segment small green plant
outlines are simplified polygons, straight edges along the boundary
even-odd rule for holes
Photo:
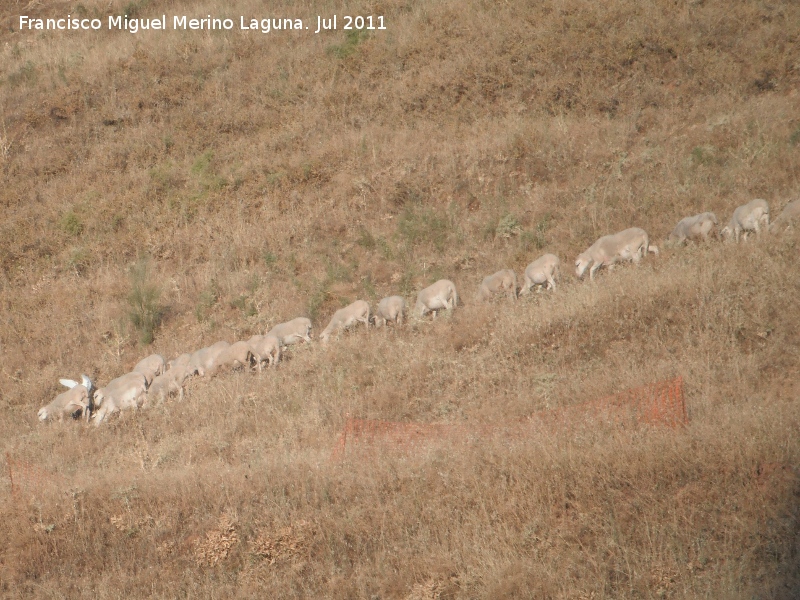
[[[439,252],[445,248],[449,229],[446,217],[440,216],[430,209],[419,210],[407,207],[398,221],[398,231],[409,245],[414,245],[427,242],[432,243]]]
[[[219,300],[220,292],[218,284],[215,279],[212,279],[208,287],[199,294],[197,303],[195,307],[195,315],[198,322],[205,322],[213,308]]]
[[[377,244],[375,237],[367,229],[362,226],[360,229],[359,236],[357,243],[364,248],[368,250],[374,250]]]
[[[790,136],[789,141],[791,145],[796,146],[800,143],[800,126],[798,126]]]
[[[715,161],[715,148],[708,146],[698,146],[693,149],[691,153],[691,160],[694,165],[708,165]]]
[[[126,15],[130,18],[134,18],[141,14],[141,11],[145,8],[150,4],[150,0],[135,0],[128,3],[123,10],[122,14]]]
[[[497,225],[495,231],[495,237],[506,238],[506,239],[520,234],[522,230],[518,220],[514,214],[506,213],[500,220]]]
[[[230,301],[230,307],[239,309],[245,317],[251,317],[256,315],[258,311],[254,302],[247,294],[242,294]]]
[[[366,39],[369,35],[368,31],[364,30],[351,30],[347,32],[345,40],[342,44],[330,46],[327,51],[336,58],[342,59],[346,58],[354,53],[360,43]]]
[[[70,210],[61,217],[60,224],[61,229],[68,234],[77,237],[82,233],[84,228],[80,219],[74,211]]]
[[[35,81],[37,74],[35,66],[32,61],[27,61],[16,71],[8,75],[7,82],[12,87]]]
[[[160,303],[160,288],[150,281],[149,267],[147,259],[140,259],[130,270],[131,291],[128,296],[128,317],[131,324],[138,333],[141,343],[145,345],[152,343],[155,333],[162,319],[164,312],[164,308]]]
[[[268,250],[264,250],[262,254],[262,258],[264,262],[267,267],[272,267],[276,265],[278,259],[277,255],[272,252]]]

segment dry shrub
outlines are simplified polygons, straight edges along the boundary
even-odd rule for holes
[[[314,526],[306,521],[300,520],[280,529],[274,533],[260,532],[257,537],[249,542],[252,554],[271,565],[283,562],[294,562],[308,560],[311,541],[315,534]]]
[[[239,541],[238,535],[236,531],[236,519],[224,513],[219,519],[216,528],[206,533],[205,538],[197,541],[194,550],[194,556],[198,565],[203,566],[215,566],[227,558],[230,552]]]

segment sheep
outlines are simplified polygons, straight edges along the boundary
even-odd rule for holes
[[[649,244],[649,236],[643,229],[634,227],[622,231],[612,235],[607,235],[600,238],[589,248],[577,257],[575,262],[577,278],[582,278],[587,268],[591,265],[590,274],[590,279],[593,280],[595,272],[603,266],[608,266],[611,270],[616,263],[624,260],[638,263],[649,251],[657,255],[659,251],[657,247]]]
[[[484,278],[478,289],[476,296],[476,301],[488,301],[496,294],[502,293],[504,291],[508,292],[509,299],[514,300],[517,298],[517,278],[515,272],[510,269],[504,269]]]
[[[187,366],[187,370],[190,376],[196,374],[202,377],[208,372],[213,372],[213,368],[216,360],[220,353],[226,349],[230,344],[225,341],[220,341],[206,348],[201,349],[192,354]]]
[[[172,359],[166,363],[166,370],[168,371],[176,368],[183,367],[187,367],[192,355],[189,353],[184,353]]]
[[[59,379],[60,383],[70,389],[58,395],[55,399],[38,411],[38,419],[43,422],[55,417],[61,422],[65,415],[72,416],[80,410],[87,421],[93,406],[93,384],[88,376],[82,374],[82,383],[67,379]]]
[[[266,360],[269,366],[276,367],[281,357],[281,344],[279,339],[273,335],[254,335],[247,341],[252,356],[255,360],[260,371],[262,371],[262,363]]]
[[[739,207],[735,210],[729,223],[726,227],[722,229],[721,234],[727,239],[733,238],[738,243],[743,232],[745,241],[750,231],[754,231],[759,234],[762,226],[769,227],[769,206],[765,199],[754,199],[748,203]]]
[[[560,275],[560,260],[555,254],[546,254],[527,265],[524,274],[524,284],[519,295],[526,295],[530,293],[531,288],[535,285],[545,287],[545,289],[555,290],[555,281]]]
[[[95,426],[99,426],[108,416],[124,409],[138,409],[146,398],[147,384],[145,375],[137,372],[131,372],[114,379],[103,388],[97,390],[94,395],[96,410],[91,417],[95,420]]]
[[[148,387],[155,377],[165,372],[166,368],[166,363],[164,357],[158,354],[152,354],[135,365],[131,372],[138,372],[144,374],[147,380]]]
[[[171,393],[178,392],[180,400],[183,400],[184,394],[183,386],[190,375],[186,365],[176,366],[157,376],[152,381],[146,391],[146,398],[144,403],[149,403],[150,398],[158,398],[159,401],[164,401]]]
[[[312,324],[309,318],[299,317],[288,322],[277,325],[267,332],[266,335],[277,337],[282,346],[286,346],[294,344],[302,339],[310,343],[311,337]]]
[[[372,318],[376,328],[386,325],[388,321],[392,321],[401,326],[403,322],[404,313],[406,309],[406,303],[404,298],[400,296],[391,296],[382,299],[379,303],[375,313]]]
[[[799,199],[787,204],[779,216],[770,224],[769,228],[770,232],[776,231],[779,227],[785,229],[792,227],[793,222],[800,219],[800,199]]]
[[[370,308],[367,302],[362,300],[358,300],[347,306],[338,310],[334,314],[325,330],[320,334],[320,338],[323,343],[327,343],[331,335],[340,330],[346,329],[358,322],[364,323],[369,328]]]
[[[697,215],[684,218],[678,223],[670,234],[667,241],[671,245],[681,245],[687,240],[701,240],[706,241],[711,231],[718,223],[716,215],[712,212],[705,212]]]
[[[213,362],[213,366],[208,372],[213,375],[219,369],[223,367],[229,367],[234,369],[238,366],[250,366],[251,350],[250,345],[245,341],[237,341],[223,349],[217,356]]]
[[[443,279],[438,281],[419,292],[415,306],[414,313],[420,318],[425,316],[429,312],[433,312],[433,317],[435,320],[437,311],[441,309],[451,310],[458,305],[458,297],[456,288],[452,281]]]

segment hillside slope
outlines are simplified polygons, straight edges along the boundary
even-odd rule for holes
[[[7,597],[226,596],[432,598],[797,597],[798,554],[800,317],[797,232],[762,237],[737,246],[717,243],[674,249],[584,283],[574,279],[572,260],[600,235],[634,225],[644,227],[659,245],[681,217],[711,209],[725,222],[735,207],[755,197],[767,198],[775,214],[800,192],[800,6],[790,2],[522,2],[492,3],[443,1],[308,5],[288,1],[270,10],[315,24],[317,14],[383,14],[388,29],[355,36],[343,32],[19,32],[15,24],[23,7],[0,6],[0,378],[0,451],[38,473],[19,498],[0,485],[0,590]],[[102,385],[153,351],[170,357],[220,340],[242,339],[299,314],[310,316],[319,332],[335,309],[359,297],[374,302],[393,292],[408,297],[440,276],[455,280],[465,303],[454,315],[397,330],[357,331],[329,344],[298,347],[273,373],[233,373],[189,383],[187,399],[140,411],[95,430],[74,422],[40,426],[35,411],[59,392],[58,378],[86,373]],[[451,440],[418,453],[328,460],[347,415],[404,421],[486,424],[574,404],[675,375],[685,378],[691,422],[684,430],[600,428],[511,440]],[[556,293],[481,307],[470,301],[482,277],[506,266],[517,271],[546,251],[562,257],[562,281]],[[263,15],[263,2],[86,1],[65,8],[84,15]],[[33,17],[62,16],[65,3],[45,1],[27,9]]]

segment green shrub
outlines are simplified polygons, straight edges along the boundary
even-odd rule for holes
[[[82,233],[84,228],[80,219],[74,211],[70,210],[61,217],[60,224],[61,229],[65,232],[76,237]]]
[[[148,260],[141,259],[130,269],[131,291],[128,296],[128,317],[131,324],[138,333],[140,342],[146,345],[152,343],[156,331],[160,324],[165,310],[159,302],[161,292],[158,286],[152,283],[149,278]]]
[[[199,294],[198,301],[195,307],[195,315],[198,322],[205,322],[214,306],[219,301],[220,292],[218,284],[215,279],[212,279],[208,287]]]
[[[419,210],[410,207],[405,209],[398,222],[398,230],[403,239],[410,245],[415,245],[426,242],[430,243],[439,251],[444,250],[447,241],[449,228],[447,218],[436,214],[432,209]]]
[[[360,43],[366,39],[369,35],[368,31],[364,30],[351,30],[347,32],[345,40],[341,45],[332,45],[326,51],[337,58],[342,59],[346,58],[354,53]]]

